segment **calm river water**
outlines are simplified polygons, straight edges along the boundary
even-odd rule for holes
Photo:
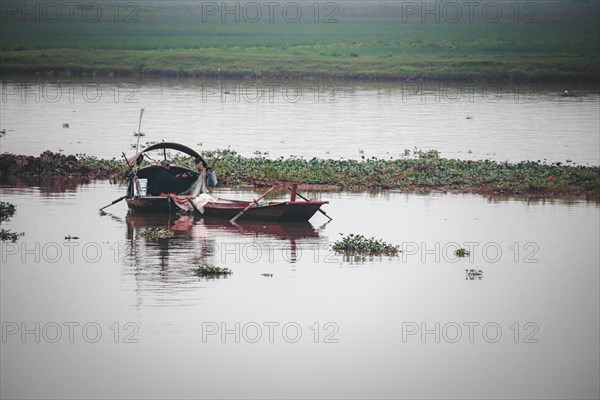
[[[89,184],[0,187],[0,198],[17,205],[17,214],[1,226],[27,234],[17,243],[1,243],[0,306],[2,324],[0,390],[1,398],[471,398],[598,398],[600,394],[600,249],[600,208],[597,203],[553,201],[533,202],[468,195],[410,195],[391,192],[361,193],[309,193],[311,197],[332,201],[325,209],[334,219],[330,223],[319,213],[308,224],[269,224],[211,225],[198,218],[143,217],[128,214],[124,202],[109,208],[110,214],[99,215],[97,209],[124,194],[123,186],[101,181]],[[444,158],[559,161],[587,165],[600,165],[600,96],[597,88],[523,85],[451,85],[417,82],[363,84],[315,82],[152,80],[136,82],[101,79],[42,78],[26,81],[4,77],[2,86],[0,151],[36,155],[47,149],[110,158],[133,152],[140,108],[145,107],[142,142],[170,140],[203,150],[231,148],[247,156],[261,152],[269,157],[290,156],[335,158],[402,157],[406,151],[437,149]],[[330,244],[343,234],[358,233],[400,245],[399,257],[347,259],[331,253]],[[194,271],[201,263],[230,268],[234,274],[222,279],[199,278]],[[140,235],[147,226],[171,229],[175,236],[171,240],[149,241]],[[224,199],[257,197],[250,191],[219,189],[215,192]],[[472,250],[469,257],[457,259],[452,252],[459,246]]]
[[[543,86],[532,84],[451,84],[427,82],[381,83],[334,83],[325,81],[185,80],[152,80],[138,81],[95,79],[61,79],[49,77],[26,81],[4,77],[2,81],[2,107],[1,128],[7,133],[0,141],[1,150],[22,154],[37,155],[45,150],[63,151],[69,154],[84,153],[106,158],[119,157],[122,151],[132,152],[140,107],[145,107],[142,129],[146,136],[141,141],[174,141],[205,149],[231,148],[245,155],[267,151],[268,157],[291,156],[331,158],[401,157],[407,149],[438,150],[444,158],[491,159],[500,161],[543,160],[600,165],[600,97],[597,87]],[[561,97],[566,89],[571,97]]]
[[[0,197],[17,205],[17,214],[2,226],[27,233],[17,244],[2,243],[0,311],[2,321],[1,398],[289,398],[598,398],[600,369],[599,205],[585,202],[528,202],[468,195],[410,195],[395,193],[309,193],[332,201],[325,209],[334,219],[330,223],[319,213],[306,225],[206,225],[202,219],[129,216],[123,202],[112,207],[109,215],[99,215],[97,209],[123,194],[124,188],[105,181],[62,189],[31,187],[1,187]],[[327,246],[341,234],[357,232],[398,244],[405,251],[398,256],[351,261],[332,254]],[[203,263],[231,268],[234,274],[222,279],[198,278],[193,269]],[[148,241],[139,235],[147,227],[171,228],[176,237],[167,241]],[[229,198],[257,196],[252,192],[219,189],[218,195]],[[452,253],[456,245],[472,248],[471,257],[457,260]],[[482,275],[469,277],[465,270],[474,270]],[[121,115],[115,115],[114,123],[121,124]]]

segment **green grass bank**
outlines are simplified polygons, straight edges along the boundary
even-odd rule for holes
[[[38,0],[38,13],[23,14],[21,9],[6,9],[0,27],[0,69],[3,73],[85,75],[83,74],[256,78],[299,78],[312,77],[333,79],[396,80],[413,79],[470,81],[475,80],[574,81],[599,81],[600,15],[598,1],[506,2],[484,2],[469,15],[464,2],[450,2],[458,6],[459,18],[444,7],[444,2],[411,2],[391,1],[369,2],[347,1],[319,3],[301,2],[295,18],[284,2],[269,15],[267,9],[250,11],[244,6],[249,2],[159,1],[124,2],[99,1],[100,16],[94,23],[89,22],[91,10],[85,11],[89,2],[83,2],[69,14],[51,22],[51,10],[44,13],[45,0]],[[429,15],[419,8],[426,3],[438,12]],[[483,11],[486,3],[497,4],[498,12]],[[419,10],[407,9],[407,3],[418,4]],[[206,9],[207,2],[216,5],[218,9]],[[233,14],[224,13],[225,8],[233,10]]]

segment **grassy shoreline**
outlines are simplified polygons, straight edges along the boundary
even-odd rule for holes
[[[219,14],[205,15],[201,0],[125,2],[120,3],[122,14],[115,15],[116,1],[102,0],[93,3],[104,10],[98,22],[90,23],[78,8],[73,17],[50,21],[41,15],[38,21],[16,11],[8,13],[0,27],[0,69],[1,73],[89,75],[217,77],[226,78],[268,78],[291,79],[311,78],[357,80],[403,80],[408,79],[474,81],[599,82],[600,58],[598,54],[600,14],[597,1],[570,1],[527,3],[535,6],[535,13],[518,13],[514,2],[493,2],[501,8],[501,18],[492,21],[480,11],[471,17],[456,21],[417,14],[406,16],[402,2],[388,1],[376,2],[348,1],[319,3],[299,2],[303,17],[293,23],[283,15],[281,6],[271,20],[265,16],[255,23],[242,15],[225,17]],[[224,1],[216,3],[219,9],[240,7],[241,2]],[[31,0],[43,9],[44,0]],[[429,3],[429,8],[444,3],[438,1]]]
[[[412,158],[389,160],[372,158],[360,161],[356,160],[306,159],[296,157],[272,159],[261,157],[242,157],[232,150],[207,151],[203,154],[210,164],[214,163],[221,185],[228,186],[250,185],[256,187],[262,187],[291,182],[301,183],[303,189],[328,190],[370,190],[379,189],[406,192],[449,192],[510,195],[532,198],[583,198],[593,200],[600,200],[600,166],[571,166],[560,163],[549,164],[540,162],[500,163],[488,160],[472,161],[439,158],[435,151],[423,152]],[[3,182],[9,177],[58,178],[90,180],[99,179],[123,179],[126,169],[123,163],[117,159],[105,160],[89,156],[67,156],[46,151],[40,157],[26,156],[16,156],[8,153],[0,154],[0,168]],[[193,168],[193,162],[189,157],[174,158],[175,163]]]
[[[425,55],[402,57],[337,57],[321,56],[260,54],[260,51],[238,53],[222,49],[129,50],[117,50],[44,49],[40,50],[4,51],[0,60],[0,72],[7,74],[38,75],[54,74],[66,76],[81,75],[217,78],[263,78],[296,79],[311,78],[345,80],[405,80],[486,81],[595,82],[600,80],[599,58],[592,56],[576,58],[553,56],[508,56],[475,55],[469,56]]]

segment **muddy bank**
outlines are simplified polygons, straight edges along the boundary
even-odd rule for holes
[[[7,182],[12,178],[17,177],[21,180],[26,180],[34,182],[38,180],[56,179],[82,181],[87,181],[101,179],[122,179],[126,170],[125,166],[115,160],[100,160],[90,157],[84,156],[66,155],[49,151],[45,151],[39,157],[5,153],[0,155],[0,179],[3,183]]]

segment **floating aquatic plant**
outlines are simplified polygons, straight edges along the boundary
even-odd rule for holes
[[[233,273],[230,269],[227,268],[208,265],[203,265],[198,267],[195,271],[196,275],[203,277],[218,277],[227,276]]]
[[[346,236],[342,235],[342,239],[335,242],[332,247],[335,252],[347,254],[376,255],[382,255],[395,256],[398,252],[398,246],[387,243],[380,239],[376,239],[373,237],[368,239],[362,235],[356,234],[350,234]]]
[[[7,221],[15,214],[16,210],[16,206],[10,203],[6,202],[0,202],[0,223]],[[0,241],[7,241],[16,242],[20,237],[24,236],[24,233],[17,233],[0,227]]]
[[[166,239],[170,238],[174,236],[174,233],[171,231],[159,228],[146,228],[141,234],[141,236],[147,239]]]
[[[463,248],[459,248],[454,251],[454,253],[456,256],[461,258],[466,257],[470,255],[470,252]]]
[[[12,204],[7,202],[0,202],[0,221],[6,221],[11,217],[13,216],[16,211],[16,207]]]
[[[20,237],[24,236],[24,233],[17,233],[10,230],[7,230],[2,228],[1,230],[0,228],[0,241],[5,241],[16,242]]]
[[[465,279],[468,280],[477,280],[475,279],[482,280],[483,278],[483,270],[467,269],[465,271],[466,274]]]
[[[220,182],[225,185],[251,184],[257,186],[267,186],[283,182],[293,182],[320,185],[328,185],[344,188],[370,188],[393,189],[406,192],[435,190],[440,191],[454,190],[488,194],[494,193],[551,197],[564,195],[587,196],[594,198],[600,196],[600,166],[580,166],[568,165],[557,162],[550,164],[545,161],[525,161],[517,163],[497,162],[486,160],[460,160],[440,158],[438,153],[430,150],[406,150],[400,159],[387,160],[370,157],[360,160],[305,158],[295,157],[270,159],[265,156],[244,157],[229,149],[207,151],[202,152],[203,158],[218,171]],[[19,156],[8,154],[0,154],[0,162],[10,166],[7,174],[38,174],[43,170],[45,175],[60,176],[67,175],[88,178],[125,176],[127,169],[124,163],[118,159],[104,160],[82,154],[68,157],[45,152],[43,157]],[[172,163],[195,169],[194,158],[178,156],[171,159]],[[155,163],[146,155],[141,167]],[[27,163],[19,167],[24,159]]]

